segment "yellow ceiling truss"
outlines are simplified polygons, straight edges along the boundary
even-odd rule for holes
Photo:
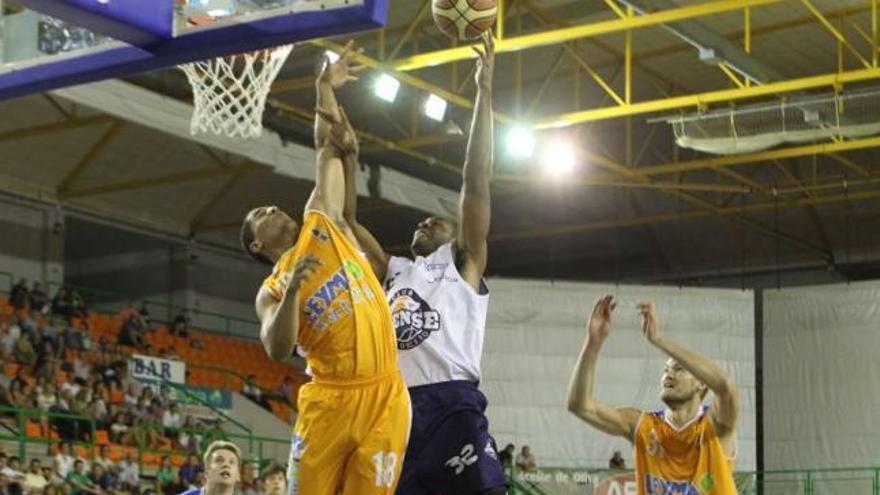
[[[660,155],[646,139],[639,151],[633,150],[632,120],[641,123],[647,114],[693,111],[755,101],[771,101],[810,90],[841,91],[848,86],[880,79],[878,32],[878,0],[864,0],[860,5],[821,10],[813,0],[715,0],[638,15],[615,0],[603,0],[608,9],[606,19],[578,25],[556,18],[538,2],[527,0],[499,1],[499,15],[496,25],[496,47],[499,57],[514,57],[511,93],[515,98],[495,116],[500,124],[521,123],[547,133],[562,127],[589,129],[593,123],[620,119],[625,125],[626,149],[617,156],[608,150],[581,149],[581,156],[608,174],[576,180],[581,186],[654,189],[691,203],[697,208],[683,218],[699,218],[708,214],[736,217],[742,213],[729,205],[731,197],[752,192],[766,199],[772,192],[786,197],[784,207],[877,199],[874,193],[844,196],[833,192],[843,174],[859,178],[861,187],[877,187],[876,173],[846,153],[880,147],[880,138],[842,139],[727,157],[712,157],[681,161],[676,156],[653,164],[643,163],[643,157]],[[742,74],[723,59],[717,66],[729,87],[697,91],[687,89],[688,82],[645,66],[644,61],[694,48],[683,42],[639,52],[633,48],[632,33],[638,30],[661,29],[668,24],[733,13],[741,14],[742,28],[718,34],[740,46],[747,55],[769,37],[783,31],[813,25],[821,37],[837,47],[838,71],[815,75],[796,75],[760,82]],[[474,59],[470,44],[438,50],[421,38],[431,22],[426,5],[406,25],[395,32],[388,30],[376,35],[382,46],[359,60],[369,67],[389,73],[405,85],[440,96],[452,105],[472,110],[473,100],[461,92],[471,77],[462,78],[457,64]],[[426,148],[462,140],[462,136],[418,133],[414,125],[399,138],[386,138],[366,132],[365,154],[394,150],[454,172],[461,166],[434,159]],[[750,169],[738,168],[752,163],[779,167],[779,160],[821,156],[823,176],[799,178],[783,167],[784,182],[769,185],[753,178]],[[556,45],[561,49],[545,77],[526,82],[521,59],[532,49]],[[540,115],[542,99],[549,92],[549,82],[555,78],[572,78],[571,111]],[[792,16],[755,27],[752,18],[765,7],[790,4]],[[276,94],[312,87],[310,77],[279,81],[272,92]],[[605,94],[601,102],[583,100],[580,87],[592,83]],[[656,88],[656,97],[638,99],[632,90],[636,81]],[[498,184],[513,185],[534,182],[535,177],[496,176]],[[521,33],[523,16],[530,16],[540,24],[538,32]],[[611,224],[626,225],[666,221],[662,215],[648,216],[643,220],[634,219]],[[597,37],[614,33],[623,35],[622,50]],[[683,178],[683,174],[708,170],[714,172],[714,180]],[[319,39],[312,44],[324,49],[340,50],[340,43]],[[754,203],[745,213],[767,210],[767,203]],[[712,193],[729,195],[718,204],[705,198]],[[438,80],[438,65],[448,67],[450,77]],[[869,27],[853,21],[854,16],[870,16]],[[309,110],[294,109],[300,119],[309,117]],[[534,90],[531,98],[524,100],[526,83]],[[845,60],[857,61],[858,67],[846,69]],[[599,49],[586,53],[580,48],[588,45]],[[610,66],[623,78],[608,75]]]

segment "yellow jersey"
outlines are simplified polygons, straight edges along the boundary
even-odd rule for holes
[[[300,311],[297,344],[305,353],[307,362],[316,381],[341,382],[355,382],[394,372],[397,368],[396,339],[389,309],[382,287],[365,257],[348,237],[329,217],[319,211],[309,211],[306,215],[296,244],[279,259],[269,277],[263,282],[263,286],[276,299],[281,300],[297,261],[303,256],[312,255],[318,258],[321,264],[312,276],[299,290]]]
[[[637,488],[638,495],[737,495],[733,474],[733,460],[727,457],[710,419],[706,413],[708,408],[703,406],[698,416],[680,429],[675,427],[667,420],[663,411],[642,413],[634,436]]]

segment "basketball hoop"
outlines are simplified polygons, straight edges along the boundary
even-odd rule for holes
[[[269,91],[282,66],[293,49],[293,45],[284,45],[273,48],[190,63],[178,67],[186,74],[193,91],[194,108],[191,124],[191,134],[211,132],[215,134],[247,139],[258,138],[262,133],[262,118]]]

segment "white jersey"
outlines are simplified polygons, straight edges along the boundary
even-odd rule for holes
[[[411,387],[455,380],[480,381],[480,366],[488,305],[488,290],[482,290],[479,294],[464,280],[456,267],[451,242],[443,245],[427,257],[418,257],[414,260],[393,256],[389,262],[384,284],[390,305],[398,343],[398,361],[407,386]]]

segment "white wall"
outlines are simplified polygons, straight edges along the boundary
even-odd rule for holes
[[[233,407],[229,415],[245,426],[251,429],[253,435],[280,441],[276,442],[264,441],[262,454],[263,458],[271,459],[285,466],[289,456],[289,447],[292,434],[292,423],[286,423],[239,393],[233,392]],[[248,445],[239,445],[246,451],[250,451],[253,455],[257,454],[258,444],[254,443],[252,447]],[[230,426],[227,431],[238,433],[241,429]]]
[[[764,296],[764,413],[765,465],[767,469],[793,469],[874,466],[880,462],[880,431],[876,419],[880,404],[880,282],[857,283],[766,291]]]
[[[0,195],[0,271],[10,273],[16,277],[26,277],[29,283],[35,280],[43,283],[60,282],[63,278],[63,236],[52,232],[55,216],[54,208],[26,200],[22,200],[6,195]],[[7,290],[5,277],[0,282],[0,290]]]
[[[586,318],[595,301],[606,293],[616,294],[620,301],[615,328],[601,354],[595,391],[598,398],[613,405],[632,405],[645,409],[661,409],[663,404],[657,399],[665,356],[647,343],[639,330],[635,302],[644,298],[652,298],[657,304],[666,334],[670,338],[699,350],[718,362],[732,375],[740,391],[742,406],[738,431],[738,470],[752,470],[755,466],[754,302],[751,291],[689,289],[521,281],[496,279],[490,281],[491,299],[483,362],[483,389],[489,400],[488,415],[492,432],[501,448],[510,441],[517,446],[530,445],[540,465],[558,467],[605,467],[614,450],[621,450],[632,467],[631,446],[626,442],[600,433],[568,413],[566,407],[567,389],[573,365],[584,341]]]
[[[253,300],[263,278],[269,270],[238,253],[221,253],[214,249],[196,247],[194,253],[186,245],[166,243],[154,240],[140,248],[127,232],[112,230],[110,243],[122,240],[119,252],[93,254],[79,245],[76,252],[88,254],[67,259],[67,282],[77,285],[111,292],[120,295],[101,309],[118,310],[130,300],[137,304],[144,300],[157,303],[149,306],[150,313],[157,320],[173,318],[181,307],[189,308],[193,325],[200,328],[252,337],[256,337],[255,313]],[[87,235],[80,235],[78,243],[94,243]],[[219,315],[236,318],[227,326],[227,320]],[[168,305],[175,306],[168,315]],[[108,234],[102,230],[101,237]],[[93,224],[88,229],[97,229]]]

